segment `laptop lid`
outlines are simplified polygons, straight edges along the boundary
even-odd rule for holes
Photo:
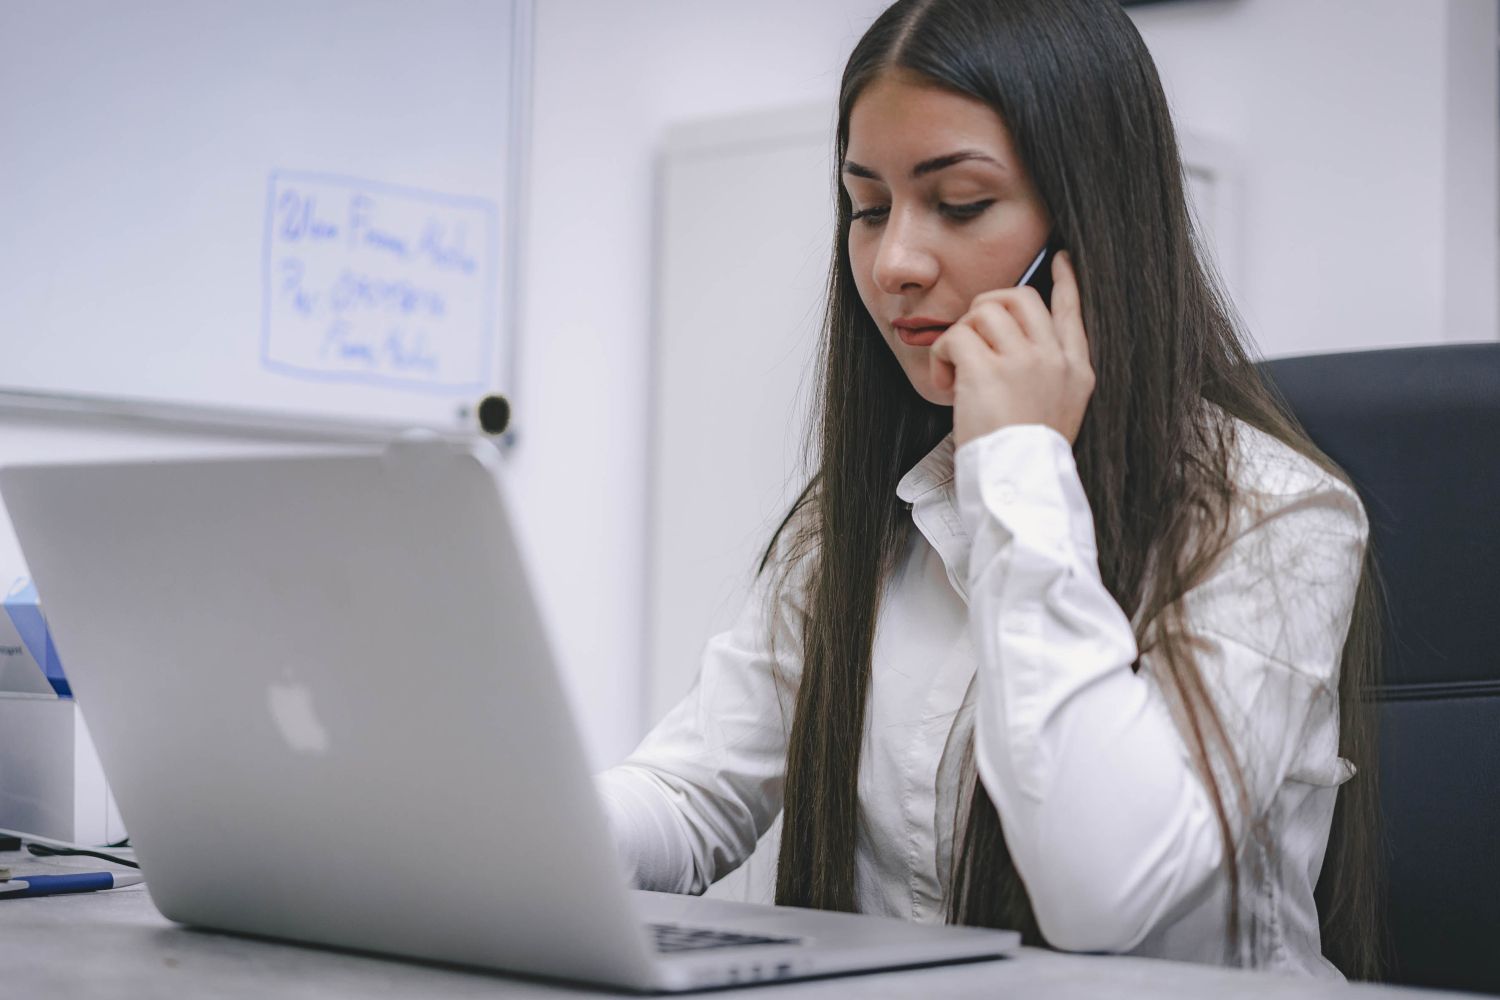
[[[181,461],[77,464],[0,468],[0,488],[156,903],[168,918],[203,926],[403,955],[613,983],[650,983],[652,960],[593,790],[488,447],[405,441],[386,450]],[[432,863],[412,864],[427,849]]]

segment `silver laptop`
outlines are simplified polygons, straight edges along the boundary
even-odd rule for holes
[[[170,919],[209,928],[645,990],[671,991],[1002,956],[1020,944],[1013,933],[630,891],[593,786],[517,539],[493,448],[425,441],[264,457],[44,465],[0,469],[0,490],[157,907]]]

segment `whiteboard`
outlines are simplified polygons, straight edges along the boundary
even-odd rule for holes
[[[514,374],[515,247],[530,39],[530,0],[329,0],[209,3],[175,0],[123,4],[101,0],[6,0],[0,9],[0,268],[4,276],[0,332],[0,388],[7,399],[34,397],[238,415],[248,422],[466,428],[483,393],[507,390]]]

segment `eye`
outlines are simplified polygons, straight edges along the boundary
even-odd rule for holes
[[[852,212],[850,217],[852,221],[857,221],[871,226],[879,224],[889,213],[889,206],[879,205]]]
[[[967,221],[980,215],[989,207],[994,204],[995,199],[988,199],[964,204],[956,204],[940,203],[939,210],[944,216],[957,221]]]

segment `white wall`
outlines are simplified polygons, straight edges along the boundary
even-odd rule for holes
[[[1496,3],[1490,0],[1201,0],[1141,8],[1133,15],[1152,51],[1180,126],[1214,135],[1239,154],[1242,220],[1238,253],[1245,266],[1231,290],[1265,352],[1276,355],[1496,337],[1497,144]]]
[[[626,753],[644,729],[639,713],[644,635],[643,601],[648,372],[651,347],[653,187],[655,154],[666,127],[681,120],[833,98],[847,52],[884,3],[879,0],[654,0],[538,0],[531,198],[517,422],[522,436],[512,456],[526,528],[534,539],[546,597],[556,614],[563,653],[588,729],[593,758],[602,765]],[[733,239],[734,219],[724,219],[725,238]]]

